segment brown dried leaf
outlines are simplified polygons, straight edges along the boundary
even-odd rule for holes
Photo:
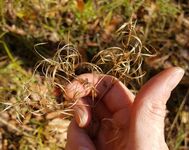
[[[77,0],[77,7],[80,12],[82,12],[84,9],[85,4],[83,0]]]

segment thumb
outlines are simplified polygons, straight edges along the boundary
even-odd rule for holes
[[[172,90],[175,88],[182,78],[184,74],[184,70],[178,67],[174,67],[165,70],[155,76],[144,85],[141,89],[136,97],[134,105],[136,106],[137,111],[144,109],[145,111],[149,111],[154,114],[159,116],[164,115],[162,111],[160,110],[165,109],[165,106],[170,96]]]
[[[164,138],[164,119],[166,111],[166,103],[170,96],[171,92],[176,86],[180,81],[184,74],[184,70],[178,67],[175,67],[167,69],[166,70],[160,73],[147,82],[141,89],[136,97],[133,108],[132,113],[133,120],[131,120],[131,134],[130,132],[132,142],[136,141],[139,143],[135,145],[140,145],[142,146],[141,150],[144,149],[151,149],[152,146],[163,150],[168,148],[167,147]]]

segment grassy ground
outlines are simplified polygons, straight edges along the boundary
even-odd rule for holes
[[[0,110],[0,149],[6,150],[7,149],[64,149],[66,138],[66,131],[69,121],[72,116],[71,110],[66,109],[69,105],[64,99],[62,93],[61,88],[66,82],[65,78],[71,80],[80,73],[96,71],[113,75],[119,78],[131,89],[135,92],[139,89],[141,85],[153,75],[165,68],[172,66],[179,66],[185,69],[186,73],[181,83],[174,91],[168,103],[168,111],[166,121],[166,136],[167,142],[171,150],[189,150],[189,80],[189,46],[188,41],[189,27],[189,2],[184,0],[158,0],[154,1],[144,0],[129,1],[131,0],[118,0],[114,1],[104,0],[29,0],[10,0],[8,1],[0,0]],[[36,65],[35,64],[43,59],[42,65],[35,71]],[[73,46],[61,48],[67,44],[72,44]],[[107,53],[111,54],[112,58],[106,57]],[[60,65],[62,61],[67,63]],[[47,74],[42,73],[47,70]]]

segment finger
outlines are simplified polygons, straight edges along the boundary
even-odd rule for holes
[[[91,91],[94,86],[98,83],[100,76],[101,75],[93,74],[82,74],[72,81],[72,83],[68,84],[66,88],[66,92],[65,93],[67,98],[73,100],[71,99],[76,99],[87,96]]]
[[[92,102],[91,97],[82,97],[84,98],[80,98],[74,107],[75,113],[74,118],[75,116],[75,119],[80,127],[84,127],[88,126],[90,122],[92,117],[91,114],[92,113],[100,120],[104,118],[110,118],[112,115],[102,102],[100,100],[96,105],[94,109],[92,106],[93,105]]]
[[[88,124],[89,124],[91,120],[91,116],[90,114],[91,108],[88,100],[86,96],[85,98],[80,98],[77,102],[74,107],[74,115],[75,119],[80,127],[88,126]]]
[[[179,82],[183,76],[184,72],[181,68],[175,67],[167,69],[154,77],[145,84],[139,92],[137,96],[133,105],[132,116],[133,119],[131,121],[130,128],[130,140],[132,140],[128,143],[133,143],[133,141],[136,145],[140,145],[145,147],[146,148],[144,149],[149,149],[152,147],[146,147],[144,146],[147,145],[148,146],[159,147],[161,150],[163,146],[166,150],[166,146],[164,138],[164,119],[165,115],[166,103],[171,93],[171,92]],[[142,150],[142,147],[137,148]],[[132,149],[134,147],[128,147]],[[146,136],[143,135],[145,134]],[[149,141],[147,142],[144,141]],[[159,143],[164,143],[162,144]]]
[[[97,105],[101,100],[103,102],[105,107],[112,113],[114,113],[124,108],[130,108],[131,105],[134,99],[134,95],[117,79],[113,77],[104,75],[90,74],[84,74],[79,76],[77,76],[79,77],[67,86],[66,94],[67,92],[67,97],[71,99],[83,97],[91,95],[92,100],[95,100]],[[94,90],[96,95],[94,99],[93,97],[94,93],[92,91]],[[84,83],[85,80],[88,83]],[[88,113],[88,111],[85,112]],[[86,125],[85,123],[84,126]]]
[[[67,86],[66,91],[67,97],[71,99],[77,99],[83,97],[84,97],[90,94],[93,99],[94,94],[95,96],[96,101],[101,100],[107,106],[109,110],[113,112],[113,113],[123,108],[124,108],[132,103],[134,99],[134,95],[117,79],[111,76],[106,75],[90,74],[83,74],[79,76],[78,77],[78,78],[72,82],[72,83]],[[87,81],[87,83],[81,83],[81,81]],[[95,95],[94,93],[95,91]]]
[[[97,100],[102,100],[102,101],[107,107],[110,111],[110,112],[114,113],[124,108],[130,108],[134,100],[134,96],[135,97],[123,83],[117,79],[111,76],[104,76],[106,77],[102,77],[101,82],[100,81],[96,88],[98,92],[98,95]]]
[[[181,80],[184,74],[184,70],[178,67],[173,67],[168,69],[167,69],[155,76],[145,84],[139,92],[135,100],[135,105],[140,108],[148,106],[149,107],[153,107],[154,109],[158,106],[165,106],[169,97],[170,97],[171,92]]]
[[[67,138],[68,140],[66,146],[66,150],[95,150],[95,148],[93,144],[88,135],[87,135],[85,130],[78,127],[77,122],[76,124],[75,120],[72,120],[72,121],[69,127],[68,132]]]
[[[94,106],[92,110],[93,112],[99,120],[101,120],[105,118],[109,118],[112,117],[112,113],[110,112],[102,101],[99,101],[99,102],[95,104],[95,108]]]

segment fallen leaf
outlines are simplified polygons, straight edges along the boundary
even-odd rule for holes
[[[77,0],[77,7],[80,12],[82,12],[84,9],[85,4],[83,0]]]

